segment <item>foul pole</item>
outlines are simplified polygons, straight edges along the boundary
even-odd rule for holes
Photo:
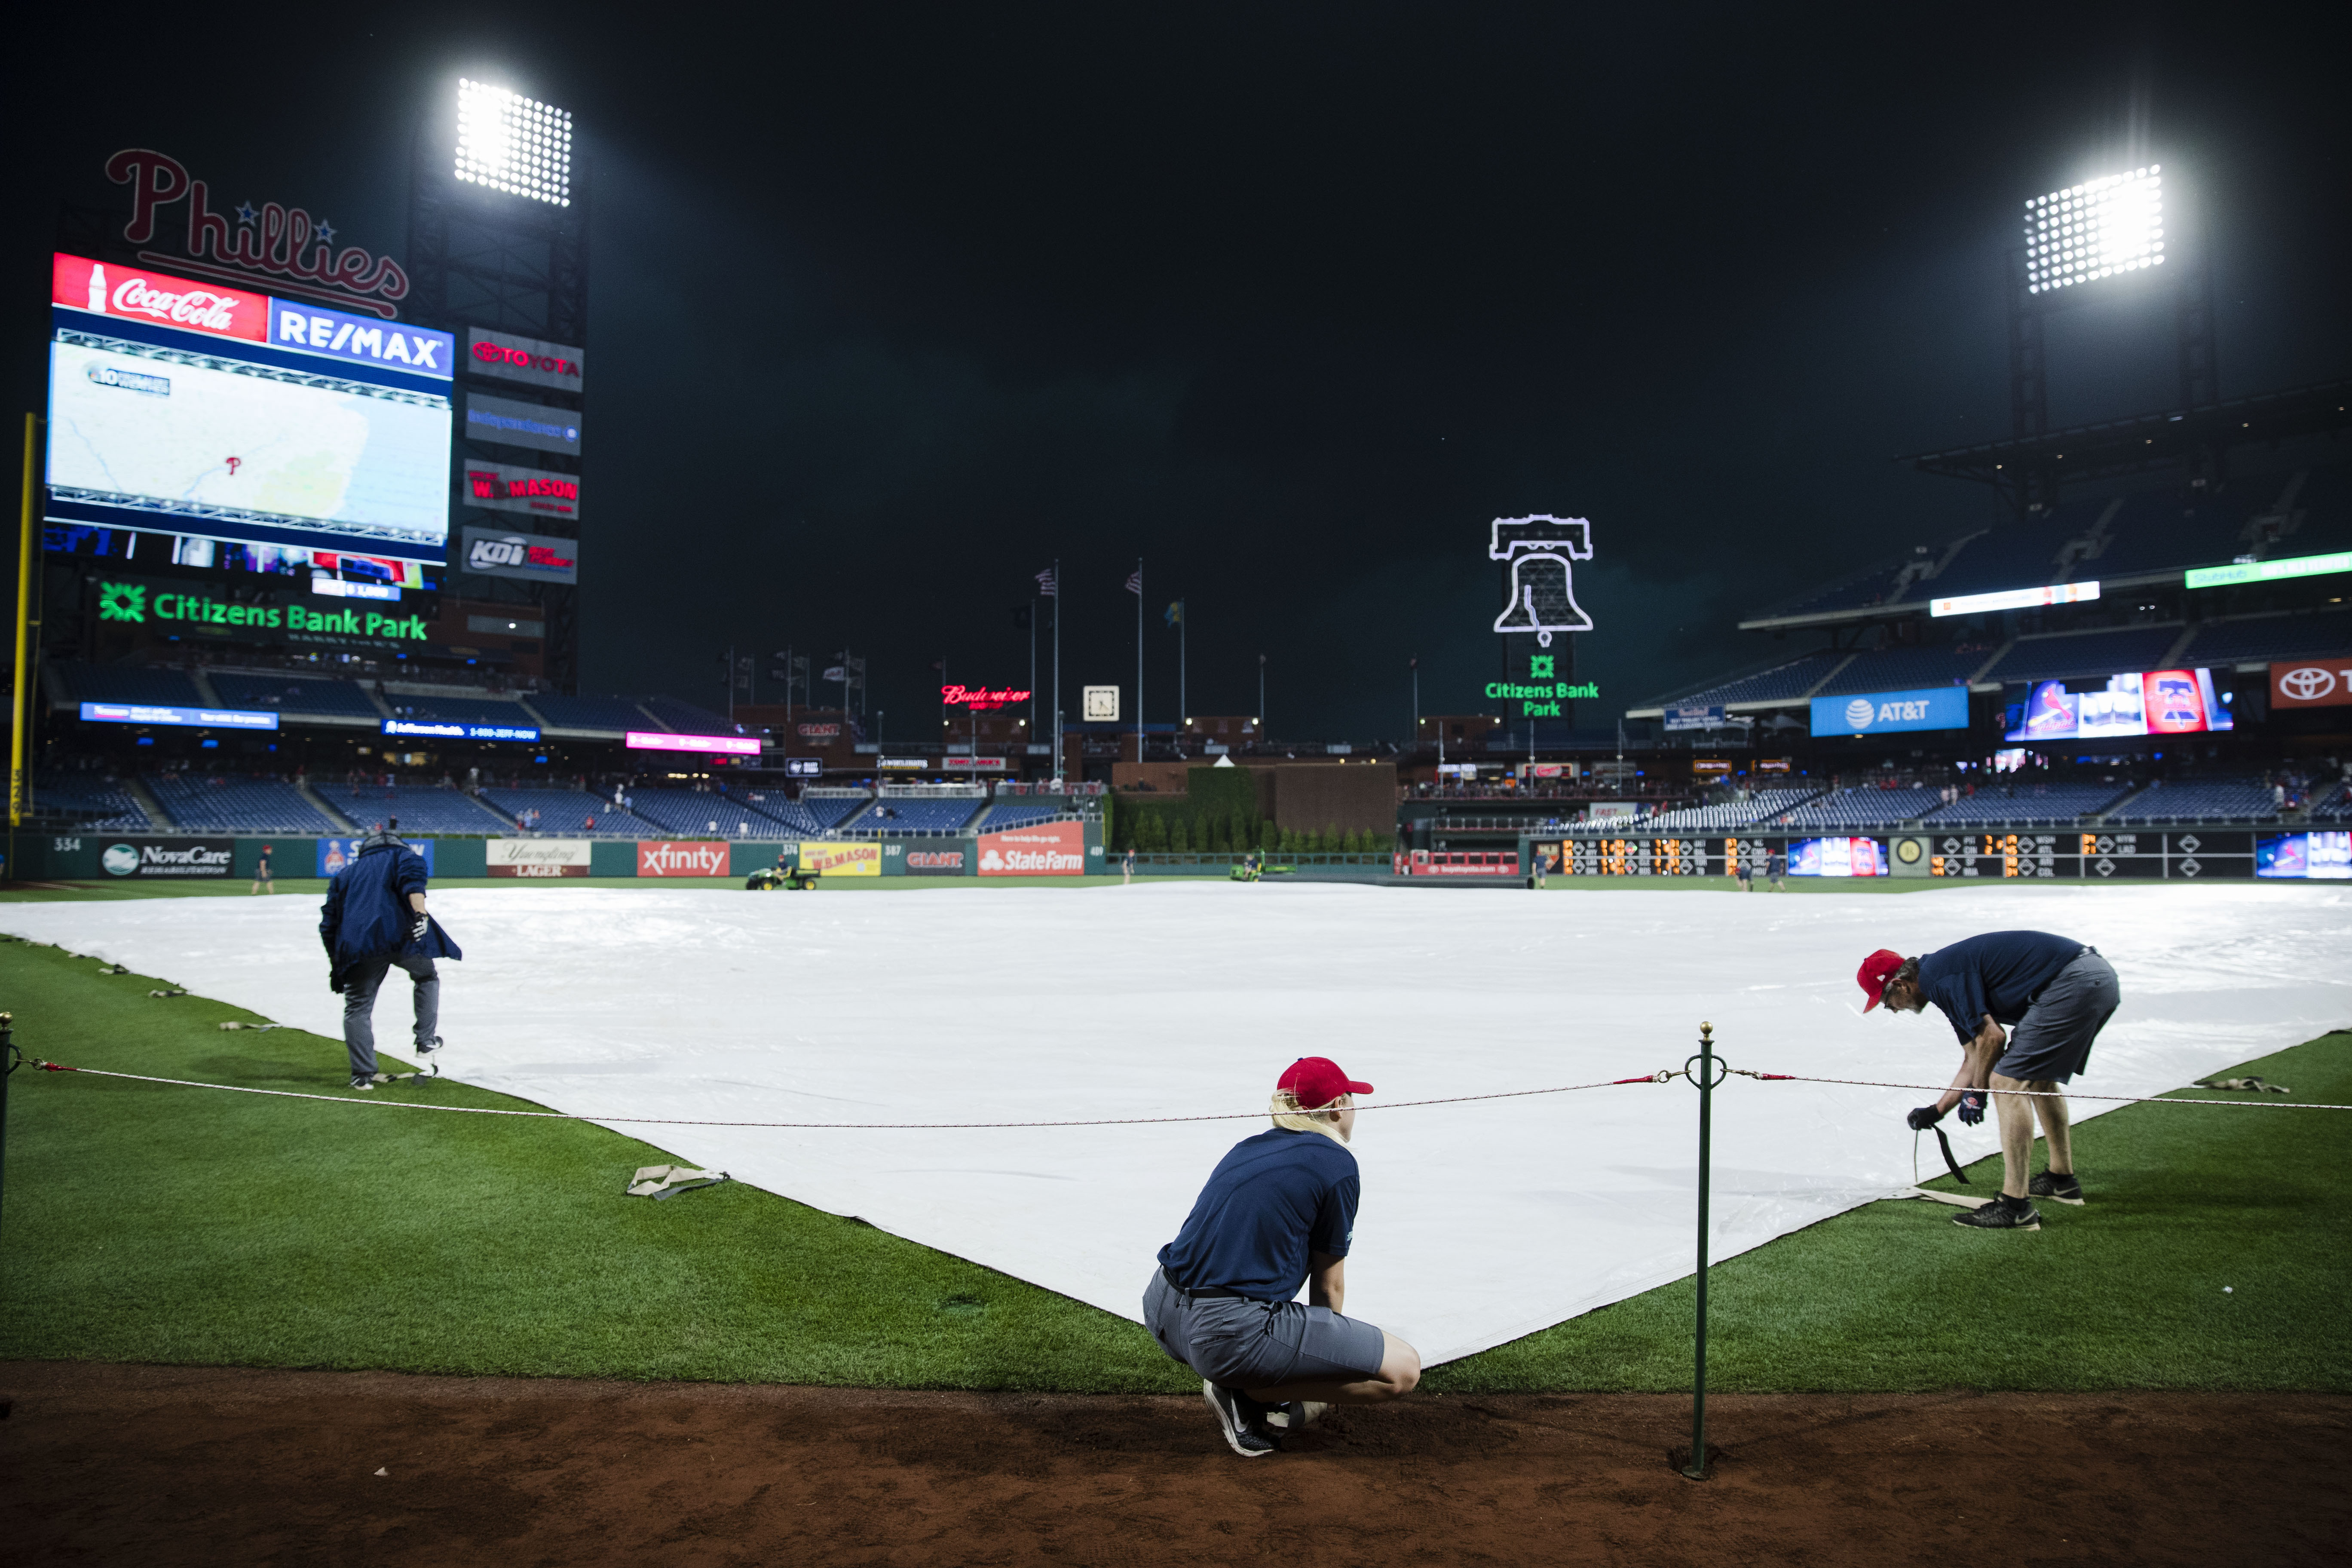
[[[9,837],[5,874],[12,879],[21,879],[16,851],[16,828],[21,825],[29,796],[26,780],[26,736],[31,674],[30,619],[37,458],[40,416],[28,412],[25,416],[18,563],[18,581],[12,685],[12,744],[9,799]]]

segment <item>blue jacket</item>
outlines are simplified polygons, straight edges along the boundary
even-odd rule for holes
[[[462,952],[432,919],[422,942],[410,939],[414,920],[407,896],[426,891],[428,879],[423,857],[390,835],[379,833],[363,841],[354,860],[331,879],[319,929],[331,963],[331,990],[341,993],[349,970],[360,962],[407,952],[436,958],[462,959]]]

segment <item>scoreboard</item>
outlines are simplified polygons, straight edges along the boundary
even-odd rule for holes
[[[1643,837],[1568,840],[1562,846],[1561,871],[1570,875],[1600,876],[1695,876],[1725,875],[1724,841],[1693,837]]]
[[[1760,877],[1771,855],[1780,855],[1788,875],[2097,881],[2118,878],[2179,879],[2251,878],[2255,874],[2255,833],[2242,830],[2086,832],[2078,829],[2033,832],[1906,833],[1853,836],[1635,836],[1548,840],[1531,845],[1535,856],[1559,875],[1594,877],[1728,877],[1743,863]]]
[[[2246,831],[2089,832],[2062,830],[2045,833],[1942,835],[1929,837],[1929,875],[1946,878],[2014,878],[2100,880],[2119,877],[2178,879],[2253,875],[2254,835]]]

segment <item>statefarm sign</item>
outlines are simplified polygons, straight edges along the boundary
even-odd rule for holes
[[[980,837],[978,875],[984,877],[1082,875],[1087,866],[1083,826],[1075,822],[1062,822],[984,834]]]
[[[686,877],[716,878],[731,876],[731,846],[725,842],[666,842],[640,841],[637,845],[637,875],[642,878]]]
[[[158,244],[163,219],[180,208],[180,250],[140,248],[139,259],[201,277],[333,302],[391,320],[411,287],[398,263],[356,246],[334,247],[335,227],[298,206],[246,201],[226,211],[214,210],[210,186],[168,153],[134,147],[115,153],[104,166],[109,179],[132,188],[132,211],[121,238],[135,247]]]

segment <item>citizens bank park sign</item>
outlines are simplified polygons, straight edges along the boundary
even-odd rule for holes
[[[115,153],[104,166],[109,180],[131,186],[132,210],[121,236],[143,261],[187,275],[246,286],[263,285],[275,293],[324,300],[389,320],[397,316],[396,303],[408,294],[411,281],[397,262],[356,246],[335,247],[335,226],[299,206],[242,199],[234,208],[215,208],[211,187],[178,160],[158,151],[136,147]]]

